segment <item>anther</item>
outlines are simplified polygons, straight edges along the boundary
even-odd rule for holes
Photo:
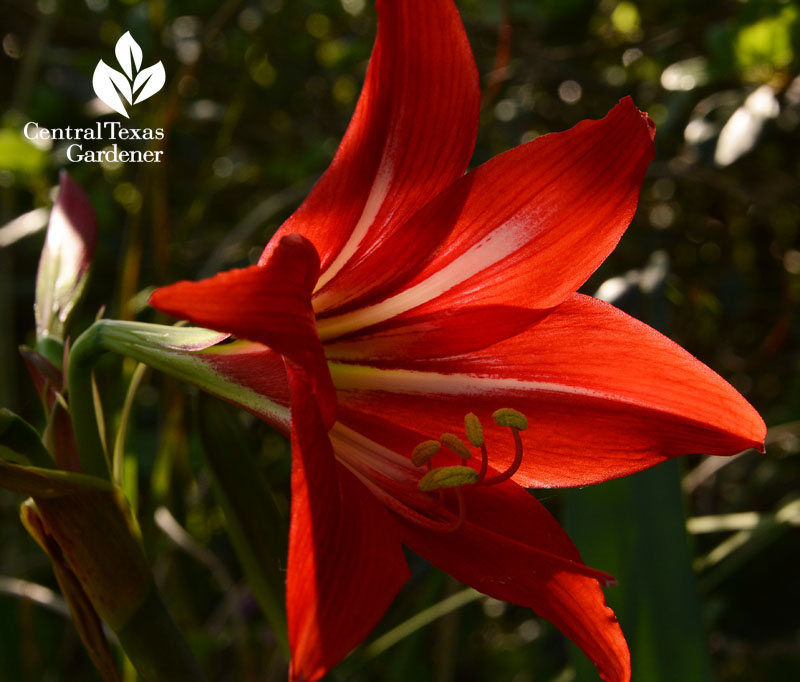
[[[465,415],[464,422],[465,433],[470,444],[475,447],[481,447],[484,442],[482,426],[480,421],[474,413],[469,413]]]
[[[413,464],[418,467],[427,466],[427,472],[417,482],[417,489],[424,493],[437,492],[438,503],[429,495],[419,496],[418,500],[409,505],[389,496],[390,508],[422,527],[435,532],[450,533],[460,529],[466,517],[465,485],[495,485],[510,479],[518,470],[522,463],[523,449],[520,432],[528,427],[528,421],[525,415],[511,408],[501,408],[492,414],[495,424],[511,429],[515,445],[514,459],[509,467],[503,472],[488,478],[489,459],[481,422],[474,413],[468,413],[464,419],[464,431],[471,446],[480,449],[481,462],[478,470],[465,465],[433,467],[431,459],[440,451],[442,445],[465,461],[471,458],[472,454],[468,446],[457,436],[451,433],[443,433],[439,441],[429,440],[421,443],[414,448],[411,458]],[[426,515],[440,506],[451,516],[453,520],[440,520]],[[446,508],[445,501],[452,494],[456,498],[458,509],[457,514]],[[427,505],[434,505],[423,514],[416,510],[423,502]]]
[[[456,436],[450,433],[444,433],[441,437],[441,442],[450,450],[461,458],[465,460],[469,459],[471,457],[471,453],[468,447]]]
[[[521,413],[511,408],[502,408],[495,411],[492,416],[496,424],[510,428],[515,444],[515,453],[513,461],[507,470],[489,478],[485,478],[488,470],[488,454],[485,444],[481,443],[481,464],[478,474],[477,485],[495,485],[511,478],[517,471],[521,465],[523,456],[523,447],[519,432],[526,429],[528,425],[527,418]],[[468,420],[469,414],[465,420],[465,426]]]
[[[464,466],[449,466],[435,468],[425,474],[418,482],[418,487],[421,491],[428,492],[444,488],[457,488],[462,485],[473,484],[478,481],[478,473],[470,467]]]
[[[521,413],[511,408],[502,408],[495,411],[492,416],[496,424],[500,426],[513,428],[521,431],[527,429],[528,423],[527,418]]]
[[[432,440],[428,440],[417,445],[413,450],[411,458],[414,465],[418,467],[422,466],[430,460],[440,449],[441,445],[438,441]]]

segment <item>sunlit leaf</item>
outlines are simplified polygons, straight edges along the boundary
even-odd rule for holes
[[[47,153],[32,144],[17,130],[2,129],[0,133],[0,170],[4,170],[29,175],[33,175],[43,171],[47,163]]]
[[[718,138],[714,156],[715,163],[720,166],[728,166],[739,158],[753,149],[767,120],[777,117],[780,110],[780,106],[773,90],[769,85],[764,85],[749,95],[745,101],[733,114],[724,125]]]
[[[736,59],[741,70],[752,74],[753,70],[762,65],[778,69],[786,68],[792,61],[794,54],[792,39],[800,28],[800,11],[797,6],[787,3],[780,11],[775,14],[743,27],[738,31],[734,41],[734,48]]]
[[[627,35],[635,34],[640,30],[641,20],[638,8],[634,3],[624,0],[616,4],[616,5],[610,16],[611,22],[614,28],[622,34]]]
[[[704,57],[695,57],[676,62],[667,67],[662,73],[661,78],[661,84],[666,90],[681,91],[688,91],[700,86],[705,85],[709,81],[708,62]]]

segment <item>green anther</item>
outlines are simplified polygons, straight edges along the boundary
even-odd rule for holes
[[[423,476],[418,483],[418,488],[422,491],[428,492],[442,488],[454,488],[463,485],[474,484],[478,479],[478,472],[470,467],[464,466],[449,466],[445,467],[434,468]]]
[[[447,448],[460,457],[465,460],[469,459],[471,457],[471,453],[468,447],[456,435],[449,433],[444,433],[441,437],[441,441]]]
[[[464,425],[467,438],[472,446],[477,447],[481,447],[484,442],[482,426],[480,421],[474,413],[468,413],[464,419]]]
[[[520,431],[525,430],[528,426],[528,420],[523,414],[511,408],[501,408],[494,412],[492,416],[496,424],[500,426],[509,427],[516,429]]]
[[[430,460],[440,449],[441,445],[438,441],[432,440],[428,440],[417,445],[412,452],[412,462],[415,466],[420,467]]]

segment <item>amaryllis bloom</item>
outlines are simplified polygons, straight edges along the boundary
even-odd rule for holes
[[[611,578],[584,565],[569,537],[525,488],[584,485],[639,471],[675,456],[693,452],[727,455],[762,444],[766,428],[757,413],[730,385],[671,341],[606,303],[575,293],[615,246],[634,214],[644,172],[653,155],[654,125],[626,98],[601,120],[583,122],[568,131],[538,138],[464,174],[474,146],[480,97],[477,71],[458,13],[450,0],[384,0],[378,3],[379,32],[356,111],[332,164],[305,201],[270,241],[257,265],[159,289],[151,297],[153,307],[237,339],[200,350],[175,349],[175,362],[204,364],[224,388],[214,389],[291,436],[293,455],[291,524],[287,579],[287,601],[292,680],[317,680],[370,632],[409,575],[403,545],[482,593],[529,607],[551,621],[584,650],[606,680],[617,682],[631,678],[627,644],[599,586]]]

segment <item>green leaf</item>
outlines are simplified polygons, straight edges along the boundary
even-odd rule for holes
[[[144,680],[148,682],[202,682],[202,675],[190,651],[160,599],[142,545],[139,527],[121,490],[103,479],[76,473],[19,466],[0,461],[0,487],[32,497],[35,507],[26,504],[22,519],[34,537],[43,541],[60,581],[65,578],[71,606],[83,609],[89,605],[116,633],[125,651]],[[87,629],[84,633],[93,638],[96,634],[90,613],[83,611],[77,617]],[[72,575],[76,578],[81,591],[76,593]]]
[[[16,130],[5,128],[0,131],[0,169],[30,175],[41,173],[46,168],[48,156],[46,152],[36,147]]]
[[[43,444],[39,435],[34,428],[20,417],[6,408],[0,408],[0,459],[23,464],[31,464],[45,468],[53,468],[53,461]]]
[[[633,679],[651,682],[673,682],[677,680],[711,680],[712,675],[687,537],[677,461],[671,461],[639,474],[582,489],[567,491],[565,525],[587,564],[610,573],[618,578],[619,586],[605,592],[608,604],[614,609],[631,650]],[[576,682],[598,679],[595,668],[575,649]]]
[[[90,599],[56,541],[51,537],[32,500],[28,500],[21,506],[20,515],[23,524],[30,534],[50,558],[51,564],[61,592],[69,607],[73,622],[83,644],[96,668],[105,682],[117,682],[121,680],[118,668],[109,648],[100,619]]]
[[[207,462],[219,503],[226,517],[227,530],[250,587],[269,622],[284,652],[288,655],[285,606],[285,573],[287,549],[288,528],[275,503],[271,488],[258,467],[255,457],[230,407],[216,400],[203,396],[201,402],[200,431]]]
[[[739,28],[734,39],[734,51],[739,68],[746,74],[761,66],[768,66],[775,70],[787,67],[792,61],[794,54],[792,43],[794,34],[800,23],[800,12],[797,7],[787,4],[773,15]]]
[[[114,629],[123,625],[143,600],[151,586],[152,579],[142,546],[139,528],[120,489],[99,478],[57,470],[25,467],[0,461],[0,488],[32,497],[49,536],[64,550],[72,570],[78,577],[100,616]]]

